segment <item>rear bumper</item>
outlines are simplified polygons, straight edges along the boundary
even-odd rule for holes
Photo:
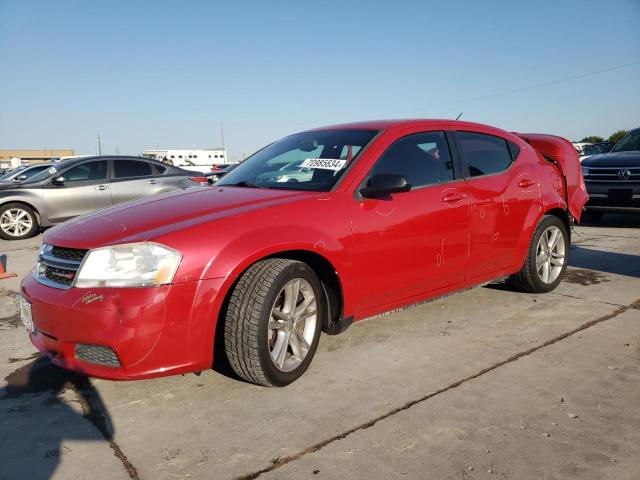
[[[213,340],[216,321],[221,303],[218,293],[224,279],[203,280],[153,288],[110,288],[61,290],[40,284],[29,274],[22,282],[22,296],[31,303],[35,331],[29,334],[33,345],[39,350],[48,354],[56,365],[94,377],[117,380],[140,379],[203,370],[211,367],[213,359]],[[81,353],[88,346],[107,347],[118,359],[110,365],[84,359],[76,350],[79,344]]]

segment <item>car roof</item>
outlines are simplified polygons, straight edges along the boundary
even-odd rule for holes
[[[387,130],[398,130],[407,127],[416,127],[428,129],[433,127],[437,128],[441,128],[445,125],[450,128],[466,129],[465,128],[479,129],[488,134],[496,134],[506,136],[513,136],[513,132],[508,132],[499,128],[484,124],[473,122],[445,119],[382,119],[368,121],[347,123],[332,125],[306,130],[299,133],[327,130],[376,130],[380,131]]]
[[[26,165],[25,168],[41,167],[44,166],[46,167],[55,165],[54,163],[48,162],[42,162],[44,163],[41,163]]]
[[[138,160],[149,161],[153,163],[162,164],[162,162],[147,157],[139,156],[113,155],[96,155],[94,156],[87,156],[75,158],[71,158],[58,163],[58,165],[62,163],[66,167],[77,163],[81,163],[86,161],[103,159],[104,160]]]

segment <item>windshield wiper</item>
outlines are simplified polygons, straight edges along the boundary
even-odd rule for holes
[[[255,188],[271,188],[263,185],[260,185],[246,181],[241,181],[239,182],[219,185],[219,186],[224,187],[236,187]]]

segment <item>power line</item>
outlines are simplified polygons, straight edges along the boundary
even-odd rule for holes
[[[487,99],[513,94],[545,87],[597,75],[620,69],[626,68],[640,64],[640,60],[635,62],[615,66],[604,69],[589,72],[566,77],[524,87],[473,97],[422,107],[408,111],[381,115],[384,116],[392,116],[438,108]]]

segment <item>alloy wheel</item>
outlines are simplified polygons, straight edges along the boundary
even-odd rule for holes
[[[536,271],[541,281],[546,284],[551,284],[558,278],[562,271],[565,261],[565,244],[563,232],[556,226],[551,226],[544,230],[538,242],[536,253]]]
[[[317,319],[317,301],[311,284],[303,278],[294,278],[285,284],[277,296],[272,308],[267,331],[269,351],[273,363],[278,370],[288,372],[297,368],[305,359],[313,342]]]
[[[33,226],[33,220],[27,211],[19,208],[11,208],[4,211],[0,217],[0,227],[5,234],[15,237],[19,237],[27,233]]]

